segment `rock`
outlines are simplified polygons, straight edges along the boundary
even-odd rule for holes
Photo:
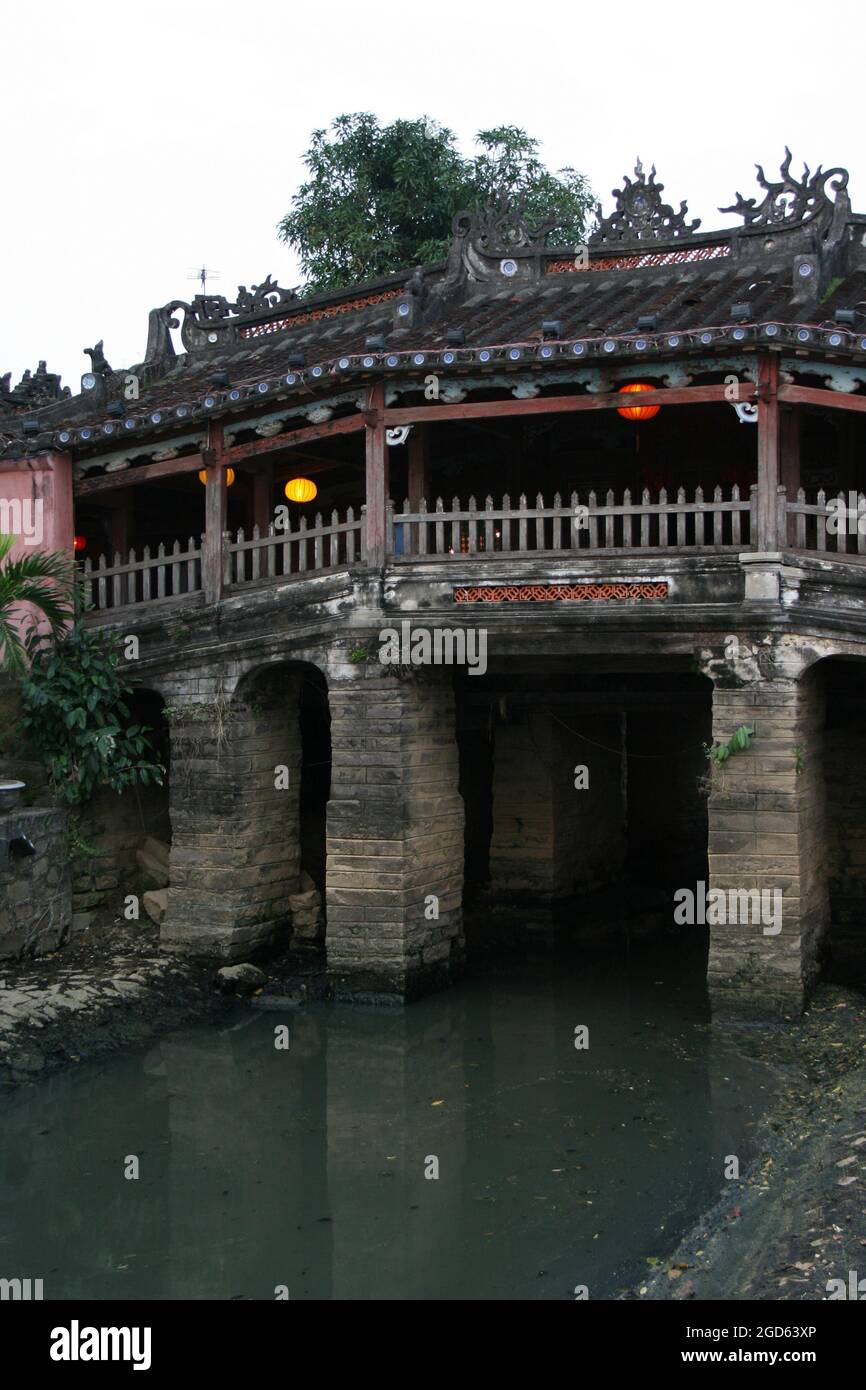
[[[10,1060],[14,1072],[25,1076],[41,1071],[45,1065],[45,1059],[38,1053],[30,1049],[13,1054]]]
[[[156,861],[160,862],[166,871],[168,870],[170,857],[170,845],[167,843],[150,836],[145,839],[140,851],[145,853]]]
[[[307,871],[302,870],[300,874],[300,889],[302,893],[312,891],[317,891],[315,883]]]
[[[156,890],[148,891],[143,895],[142,903],[147,914],[157,925],[161,924],[167,909],[167,901],[168,891],[166,887]]]
[[[288,901],[289,907],[293,915],[298,912],[302,912],[311,909],[317,909],[320,905],[320,897],[317,891],[315,889],[289,896]]]
[[[158,890],[167,887],[169,883],[169,862],[170,846],[149,836],[136,852],[136,858],[139,866],[146,879],[153,883]]]
[[[223,992],[243,995],[252,993],[266,983],[267,975],[250,963],[242,963],[236,965],[226,966],[218,970],[215,981],[218,988]]]

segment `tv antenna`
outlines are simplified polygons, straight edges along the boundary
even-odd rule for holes
[[[188,274],[187,279],[192,280],[198,280],[200,284],[203,296],[206,292],[208,278],[219,278],[220,272],[203,266],[191,269],[191,273]]]

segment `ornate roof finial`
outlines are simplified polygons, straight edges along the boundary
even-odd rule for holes
[[[680,239],[693,235],[700,225],[699,219],[686,223],[687,204],[683,200],[678,213],[660,199],[664,185],[656,182],[656,170],[653,164],[648,180],[644,173],[642,162],[638,156],[635,166],[635,182],[625,175],[622,190],[612,190],[617,206],[608,218],[602,219],[599,211],[600,225],[589,239],[591,244],[599,244]]]
[[[790,175],[792,155],[786,145],[785,158],[780,167],[781,181],[771,182],[766,179],[762,166],[756,165],[759,185],[765,190],[765,196],[759,205],[755,198],[745,199],[737,191],[735,204],[718,210],[743,217],[746,226],[778,225],[813,221],[822,213],[839,205],[848,210],[848,172],[840,167],[823,172],[819,164],[813,176],[805,162],[801,180],[797,180]],[[827,196],[826,185],[832,178],[831,188],[839,195],[834,202]]]
[[[112,370],[105,357],[103,349],[104,345],[104,340],[99,340],[94,347],[88,347],[83,349],[84,353],[91,357],[91,370],[94,374],[107,376],[112,374]]]

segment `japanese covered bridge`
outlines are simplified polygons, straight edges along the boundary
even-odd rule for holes
[[[796,1008],[821,968],[860,969],[866,928],[866,794],[857,773],[866,744],[861,712],[866,679],[866,498],[861,490],[866,424],[866,216],[852,212],[844,170],[792,176],[788,155],[778,178],[725,210],[743,224],[712,233],[662,201],[662,185],[638,165],[584,247],[549,246],[547,230],[506,209],[458,215],[449,259],[331,294],[302,299],[268,280],[230,301],[207,293],[151,311],[145,361],[112,371],[99,344],[73,398],[43,366],[0,398],[3,497],[44,501],[47,545],[76,545],[93,606],[88,620],[129,637],[141,710],[164,729],[168,789],[147,799],[148,834],[171,845],[161,938],[165,948],[238,960],[274,938],[323,943],[336,990],[414,995],[453,976],[465,956],[464,909],[568,903],[575,934],[609,887],[627,882],[636,899],[668,905],[678,887],[779,892],[781,929],[753,920],[712,924],[707,975],[716,1002]],[[101,856],[76,881],[77,922],[128,883],[143,825],[112,798],[92,813]],[[705,755],[743,728],[754,732],[724,763]]]

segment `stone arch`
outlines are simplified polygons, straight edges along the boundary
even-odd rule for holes
[[[866,650],[847,642],[845,648],[818,660],[811,669],[822,717],[822,741],[820,762],[811,771],[820,782],[823,795],[823,823],[816,827],[816,859],[821,863],[826,879],[827,903],[827,925],[823,941],[822,962],[824,973],[836,981],[859,983],[866,979],[866,790],[861,773],[866,759],[866,734],[862,714],[866,697]]]
[[[173,842],[171,892],[161,943],[169,949],[235,960],[249,956],[265,946],[289,946],[294,915],[314,904],[292,901],[302,897],[301,799],[303,788],[303,698],[310,686],[328,701],[323,673],[309,663],[292,659],[253,664],[223,680],[218,679],[173,713],[172,735],[175,769],[172,799]],[[324,865],[324,811],[322,807],[322,870]],[[306,893],[322,894],[311,884]],[[304,919],[303,926],[319,926]]]

